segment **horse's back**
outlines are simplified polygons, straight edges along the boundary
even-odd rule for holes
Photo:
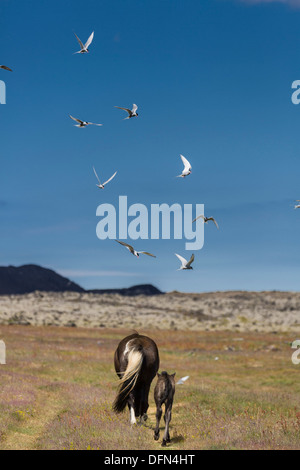
[[[155,342],[150,338],[146,336],[135,333],[122,339],[119,344],[115,352],[115,369],[117,373],[122,372],[126,369],[128,361],[127,362],[128,352],[133,349],[141,352],[143,356],[143,369],[151,369],[154,373],[153,377],[154,377],[159,367],[159,355],[157,346]]]

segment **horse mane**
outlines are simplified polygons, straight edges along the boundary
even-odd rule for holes
[[[134,333],[132,334],[137,334],[135,335],[140,336],[137,330],[133,329],[130,330]]]

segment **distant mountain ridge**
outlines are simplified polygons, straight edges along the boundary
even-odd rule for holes
[[[126,296],[147,295],[156,295],[163,294],[159,289],[149,284],[133,286],[129,288],[115,289],[100,289],[86,290],[79,285],[60,275],[53,270],[36,265],[30,264],[18,267],[12,266],[0,267],[0,295],[13,295],[30,293],[35,291],[54,292],[77,292],[82,293],[87,292],[103,294],[108,293],[114,293]]]
[[[154,295],[160,295],[164,293],[154,286],[150,284],[142,284],[144,285],[139,285],[133,286],[129,288],[111,289],[97,289],[89,290],[88,292],[94,293],[105,294],[114,294],[114,293],[126,296],[130,296],[143,295],[149,296]]]

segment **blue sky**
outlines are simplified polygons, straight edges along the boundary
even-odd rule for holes
[[[86,288],[124,287],[140,283],[152,283],[163,290],[202,291],[243,289],[252,290],[299,290],[300,254],[299,249],[300,213],[293,209],[294,200],[300,198],[300,106],[291,104],[292,81],[300,79],[300,10],[298,1],[170,0],[155,0],[144,2],[137,0],[36,1],[0,0],[1,63],[13,68],[13,73],[1,70],[0,79],[6,81],[7,105],[0,105],[1,132],[0,213],[0,265],[36,263],[59,271]],[[127,195],[129,204],[138,203],[204,203],[206,215],[215,217],[220,227],[219,231],[212,225],[205,226],[205,242],[202,250],[195,252],[194,271],[179,272],[175,252],[188,257],[183,240],[136,240],[134,247],[156,253],[157,259],[146,257],[135,258],[112,240],[99,241],[96,236],[96,207],[102,203],[117,204],[119,195]],[[85,42],[94,29],[95,36],[88,55],[72,55],[79,49],[73,31]],[[116,178],[102,192],[96,188],[92,165],[104,179],[118,170]],[[174,178],[181,171],[180,152],[190,160],[194,172],[186,179]],[[137,102],[139,117],[123,122],[124,113],[113,106],[130,106]],[[68,114],[94,122],[103,123],[103,127],[75,128]]]

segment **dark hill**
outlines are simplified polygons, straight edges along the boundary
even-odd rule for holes
[[[58,274],[52,270],[35,265],[24,265],[19,267],[10,266],[6,267],[0,267],[0,295],[8,295],[29,293],[37,290],[49,292],[62,292],[66,291],[81,292],[85,290],[75,283],[64,277]]]
[[[143,285],[139,285],[133,286],[129,288],[111,289],[97,289],[87,291],[90,292],[98,294],[119,294],[125,296],[131,296],[144,295],[148,296],[164,294],[161,291],[152,285],[146,284],[141,284]]]
[[[152,285],[139,285],[128,288],[112,289],[102,289],[86,290],[77,284],[49,269],[41,267],[37,265],[24,265],[19,267],[10,266],[6,267],[0,267],[0,295],[7,295],[24,294],[36,291],[53,292],[64,292],[68,291],[75,292],[88,292],[100,294],[110,293],[114,293],[126,296],[146,295],[147,296],[163,294],[161,291]]]

